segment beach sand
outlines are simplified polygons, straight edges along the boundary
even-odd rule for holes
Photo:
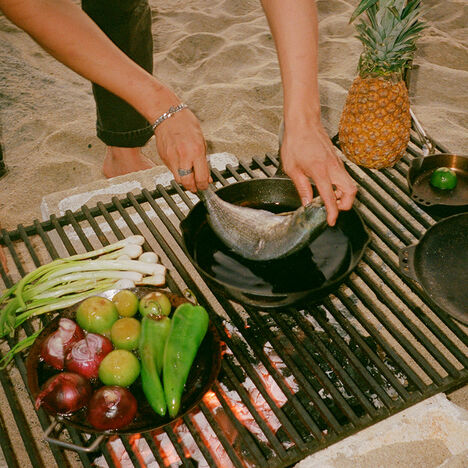
[[[277,150],[282,108],[282,94],[278,64],[273,41],[258,0],[168,0],[161,2],[150,0],[153,12],[153,27],[155,51],[155,74],[174,89],[201,120],[210,153],[228,152],[243,160]],[[0,15],[0,110],[1,138],[8,173],[0,180],[0,226],[11,231],[19,224],[28,225],[41,217],[40,203],[44,196],[72,189],[104,179],[100,171],[106,146],[95,136],[95,109],[90,83],[54,60],[23,32]],[[426,0],[428,28],[419,42],[410,89],[412,107],[428,133],[455,153],[468,154],[468,87],[468,2],[464,0]],[[336,134],[340,115],[349,86],[354,78],[361,46],[348,19],[358,0],[318,0],[320,27],[319,74],[323,121],[330,136]],[[383,450],[387,464],[394,460],[397,467],[399,454],[408,455],[407,462],[419,467],[437,466],[425,444],[404,449],[399,445],[391,446],[391,455]],[[143,150],[160,165],[153,138]],[[468,409],[466,387],[458,392],[455,402]],[[339,459],[333,466],[377,466],[372,462],[355,464],[351,461]],[[318,466],[313,460],[304,462],[303,466]],[[460,464],[451,466],[466,466],[464,457]]]
[[[257,0],[220,0],[211,2],[170,0],[163,2],[151,0],[155,51],[155,74],[174,89],[190,106],[201,121],[210,152],[228,152],[243,160],[277,150],[282,107],[282,92],[276,54],[267,23]],[[0,180],[0,224],[7,229],[14,229],[18,223],[27,224],[40,217],[40,203],[43,196],[102,179],[101,168],[105,146],[95,135],[95,109],[90,83],[56,61],[4,17],[0,17],[0,45],[1,71],[0,116],[3,145],[8,174]],[[427,131],[452,151],[467,153],[468,65],[468,3],[464,0],[426,0],[428,28],[419,44],[410,89],[412,105]],[[361,46],[347,20],[357,2],[349,0],[319,0],[320,30],[319,71],[323,121],[331,137],[337,132],[339,118],[348,88],[354,77]],[[160,164],[153,139],[145,147],[144,152]]]

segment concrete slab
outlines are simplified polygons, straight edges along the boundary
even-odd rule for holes
[[[314,454],[297,464],[295,468],[371,468],[410,467],[417,468],[468,467],[468,411],[450,402],[444,394],[439,394],[341,441],[328,448]]]
[[[59,216],[64,215],[68,209],[73,212],[78,210],[85,204],[89,207],[95,206],[98,202],[107,203],[111,201],[112,197],[125,197],[130,192],[135,194],[140,192],[145,188],[152,190],[159,184],[166,186],[170,183],[173,178],[172,173],[164,166],[158,166],[151,169],[103,180],[93,182],[88,184],[84,184],[73,189],[50,194],[43,197],[41,204],[41,215],[43,221],[48,220],[52,214]],[[238,165],[238,159],[233,155],[229,153],[216,153],[209,156],[210,166],[219,170],[224,170],[227,164]]]

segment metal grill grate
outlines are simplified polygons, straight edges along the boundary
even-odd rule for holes
[[[102,444],[98,452],[79,454],[40,443],[41,429],[49,425],[48,416],[41,410],[35,415],[25,389],[26,375],[23,358],[17,357],[14,366],[0,373],[4,396],[0,414],[0,444],[8,465],[41,467],[55,463],[59,466],[247,466],[285,467],[293,464],[306,456],[436,393],[453,389],[468,382],[468,330],[444,314],[431,310],[418,286],[399,275],[398,249],[414,242],[436,221],[412,202],[409,196],[405,177],[410,159],[419,153],[414,141],[404,158],[393,168],[376,172],[349,165],[348,170],[361,187],[356,205],[371,233],[372,240],[355,272],[326,300],[303,309],[291,308],[266,312],[241,306],[211,293],[184,255],[179,223],[198,199],[173,183],[169,188],[161,186],[90,208],[84,205],[80,211],[60,217],[52,216],[49,221],[1,233],[0,244],[5,246],[11,267],[9,275],[0,267],[3,288],[11,285],[28,271],[55,258],[97,248],[133,233],[146,236],[145,249],[158,251],[169,271],[168,286],[175,293],[189,287],[209,312],[226,346],[219,379],[200,405],[177,424],[158,432],[112,439]],[[222,171],[213,170],[213,178],[219,186],[239,180],[273,175],[278,165],[277,157],[267,156]],[[61,436],[80,444],[89,443],[88,436],[68,427]],[[24,333],[31,334],[38,324],[24,326]],[[4,353],[14,342],[9,340],[1,349]]]

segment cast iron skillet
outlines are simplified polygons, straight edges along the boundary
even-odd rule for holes
[[[181,223],[182,236],[188,256],[202,277],[214,291],[237,302],[260,308],[279,308],[321,299],[339,286],[355,267],[360,260],[370,238],[359,214],[355,209],[340,214],[336,228],[328,228],[307,247],[285,259],[266,262],[252,262],[235,255],[221,243],[208,226],[206,209],[203,203],[199,201]],[[254,179],[235,183],[217,190],[217,194],[223,199],[231,203],[259,207],[276,207],[275,211],[289,211],[300,206],[300,200],[294,185],[290,179],[274,177],[263,179]],[[222,260],[220,264],[216,264],[218,259]]]
[[[462,322],[468,325],[468,213],[462,213],[443,219],[429,228],[418,242],[405,248],[400,251],[400,268],[403,273],[420,284],[431,303],[443,311]]]
[[[181,408],[176,420],[195,407],[210,388],[215,380],[220,369],[221,361],[221,344],[218,333],[211,321],[208,331],[199,349],[186,383],[186,389],[182,397]],[[169,416],[161,417],[154,412],[149,405],[144,395],[139,378],[129,388],[138,401],[138,410],[135,419],[127,426],[119,430],[101,432],[93,428],[86,420],[86,409],[81,410],[69,416],[56,416],[58,421],[62,421],[84,432],[108,435],[141,433],[156,429],[165,425],[172,421]],[[44,328],[35,341],[29,352],[26,363],[28,386],[33,398],[37,398],[41,385],[52,375],[60,372],[44,364],[40,358],[42,342],[57,329],[60,317],[74,318],[79,303],[69,308],[64,310]],[[141,298],[148,292],[160,290],[168,296],[174,309],[179,305],[190,301],[184,297],[172,293],[168,291],[151,287],[139,287],[132,290]],[[69,444],[53,438],[47,438],[48,432],[46,432],[46,440],[53,443],[77,450],[86,451],[92,451],[87,448]],[[110,299],[119,291],[114,289],[100,294]]]
[[[424,155],[412,160],[407,174],[407,179],[411,194],[414,201],[425,208],[434,209],[440,211],[445,210],[445,215],[457,212],[462,212],[468,210],[468,156],[445,153],[434,154],[435,149],[432,140],[429,138],[413,112],[411,112],[414,128],[421,141]],[[452,169],[457,175],[457,186],[451,190],[443,190],[433,187],[430,183],[431,176],[434,170],[441,167],[447,167]]]

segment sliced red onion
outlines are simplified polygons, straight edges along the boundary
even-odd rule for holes
[[[104,336],[92,333],[88,333],[85,338],[76,343],[67,354],[65,360],[65,367],[68,371],[75,372],[89,379],[94,379],[98,377],[99,365],[104,358],[113,348],[112,342]]]
[[[74,321],[67,318],[60,318],[57,330],[46,338],[42,344],[41,353],[42,360],[51,366],[59,370],[63,370],[65,355],[75,343],[84,338],[84,332]]]

